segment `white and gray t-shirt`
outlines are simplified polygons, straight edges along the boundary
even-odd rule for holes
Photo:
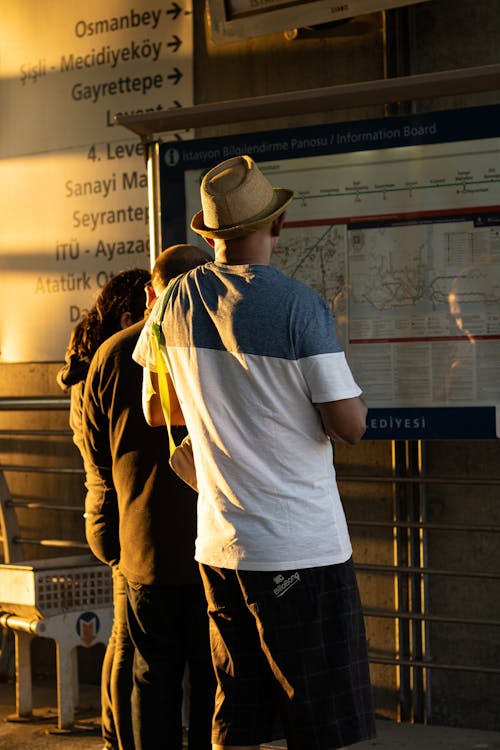
[[[331,312],[325,301],[308,286],[285,276],[279,269],[264,265],[229,265],[213,262],[188,272],[176,285],[167,304],[162,328],[165,338],[164,355],[174,383],[193,444],[199,491],[196,560],[209,565],[241,570],[281,570],[322,566],[344,562],[351,556],[351,545],[335,477],[331,444],[324,432],[316,404],[354,397],[360,394],[337,339]],[[151,336],[151,325],[155,318],[155,306],[134,351],[134,360],[156,372],[155,356]]]

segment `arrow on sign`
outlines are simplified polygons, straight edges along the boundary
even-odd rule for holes
[[[173,20],[176,20],[182,9],[181,8],[178,4],[177,2],[173,2],[172,5],[172,9],[166,11],[166,14],[168,14],[172,15]]]
[[[174,85],[177,85],[183,76],[182,72],[176,67],[173,68],[173,73],[167,76],[168,79],[173,81]]]
[[[172,38],[174,40],[172,41],[167,43],[167,47],[172,47],[174,53],[177,52],[182,43],[181,39],[176,35],[174,34]]]

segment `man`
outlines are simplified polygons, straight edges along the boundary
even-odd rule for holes
[[[183,276],[173,288],[164,315],[165,356],[171,376],[171,421],[184,419],[191,436],[199,489],[196,550],[208,602],[212,651],[218,684],[212,736],[213,750],[253,750],[273,738],[273,705],[277,700],[289,750],[332,750],[375,736],[363,619],[347,527],[335,480],[331,441],[355,444],[365,433],[366,407],[339,346],[328,305],[307,286],[289,278],[269,265],[293,191],[273,187],[249,156],[225,160],[207,173],[201,183],[202,210],[193,217],[191,227],[214,247],[216,260]],[[155,362],[148,322],[133,355],[146,369],[145,375],[155,384]],[[154,395],[143,405],[149,423],[162,424],[162,414]]]
[[[136,750],[149,750],[161,746],[170,750],[182,750],[182,691],[185,666],[189,666],[190,684],[189,750],[209,750],[215,685],[210,653],[206,607],[200,576],[194,558],[194,543],[196,532],[196,494],[175,476],[168,464],[168,438],[165,430],[154,430],[145,423],[141,401],[142,369],[133,361],[131,355],[144,324],[143,320],[110,338],[96,351],[86,381],[83,409],[83,430],[87,474],[86,531],[89,544],[96,557],[109,564],[116,564],[126,580],[128,605],[127,620],[135,649],[132,697],[132,722]],[[190,245],[178,245],[165,250],[156,261],[147,290],[150,304],[154,301],[154,292],[160,293],[171,277],[212,259],[210,253]]]

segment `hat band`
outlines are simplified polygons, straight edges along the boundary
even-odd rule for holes
[[[280,200],[277,192],[273,192],[271,201],[260,211],[256,214],[243,219],[236,219],[230,224],[228,224],[213,226],[205,222],[205,226],[210,229],[217,230],[222,230],[229,229],[235,226],[244,226],[248,224],[252,224],[259,221],[267,216],[272,214],[276,208],[280,205]]]

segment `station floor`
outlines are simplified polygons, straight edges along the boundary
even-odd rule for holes
[[[80,709],[73,730],[60,733],[57,729],[57,704],[55,683],[35,681],[33,685],[34,720],[29,722],[12,721],[15,711],[15,684],[8,682],[0,683],[0,750],[102,750],[103,745],[100,734],[99,715],[99,686],[89,685],[80,685]],[[394,723],[383,720],[377,722],[378,738],[355,745],[355,750],[500,750],[500,732],[496,732]],[[278,741],[270,745],[263,746],[261,750],[286,750],[285,741]],[[159,737],[158,750],[167,747]]]

